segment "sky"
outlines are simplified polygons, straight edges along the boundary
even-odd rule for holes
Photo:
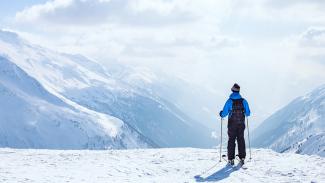
[[[58,51],[70,53],[79,53],[95,59],[104,64],[109,64],[111,60],[131,66],[147,66],[155,72],[164,72],[193,83],[197,86],[218,96],[228,97],[230,88],[234,82],[238,82],[242,87],[242,93],[251,105],[254,120],[258,123],[297,97],[304,94],[325,83],[325,1],[318,0],[207,0],[59,0],[1,0],[0,5],[0,28],[14,31],[32,42]],[[222,107],[223,103],[217,103],[213,113]]]

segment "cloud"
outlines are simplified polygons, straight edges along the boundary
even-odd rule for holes
[[[153,25],[159,26],[167,24],[182,23],[196,19],[190,12],[183,11],[172,2],[160,0],[154,2],[154,6],[151,1],[141,0],[55,0],[53,1],[49,1],[44,4],[37,5],[27,8],[22,11],[17,13],[15,19],[17,23],[43,23],[48,24],[71,25],[78,25],[89,26],[101,24],[107,24],[112,23],[148,26]]]
[[[267,0],[265,4],[271,7],[278,8],[286,8],[298,5],[304,5],[309,4],[319,6],[319,8],[321,8],[325,5],[325,1],[321,0],[284,0],[286,1],[280,0]]]
[[[125,49],[123,52],[123,54],[133,57],[135,56],[144,58],[145,57],[156,58],[160,57],[169,58],[176,58],[186,54],[187,53],[201,53],[205,54],[208,52],[212,52],[219,51],[226,48],[232,48],[240,46],[241,42],[237,39],[225,36],[216,36],[194,37],[190,37],[178,35],[171,37],[165,37],[158,39],[155,37],[146,37],[131,39],[127,41]]]
[[[299,44],[304,47],[308,46],[311,47],[324,47],[325,49],[325,27],[321,28],[313,27],[312,28],[308,28],[308,30],[303,33],[300,37],[300,39]]]
[[[283,27],[291,27],[295,28],[304,24],[310,24],[307,26],[312,26],[311,24],[317,25],[320,24],[324,25],[325,19],[325,1],[319,0],[250,0],[248,1],[236,1],[233,5],[232,17],[234,17],[243,21],[250,22],[254,21],[259,24],[265,23],[267,27],[267,25],[271,23],[276,25],[276,24],[281,26],[281,22]],[[274,28],[279,28],[278,26]]]
[[[274,0],[267,0],[266,2],[266,6],[274,16],[280,19],[289,21],[293,22],[310,23],[316,24],[315,23],[319,24],[319,23],[323,24],[325,20],[325,1],[319,0],[290,0],[284,1],[278,0],[272,1]],[[267,6],[270,5],[272,6]]]
[[[325,27],[310,27],[304,31],[296,37],[293,41],[296,47],[295,49],[296,55],[296,60],[301,62],[308,66],[314,65],[312,72],[310,74],[320,73],[324,73],[323,71],[325,68]]]

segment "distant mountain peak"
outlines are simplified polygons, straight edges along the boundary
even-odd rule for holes
[[[0,40],[1,40],[8,43],[15,44],[19,44],[23,41],[17,33],[11,31],[5,30],[0,29]]]
[[[306,95],[297,98],[280,110],[272,115],[261,124],[253,133],[253,145],[260,147],[268,147],[280,152],[293,152],[311,154],[316,154],[325,156],[325,142],[322,140],[325,133],[325,85],[322,85]],[[311,143],[315,144],[315,148],[306,144]],[[307,146],[309,150],[302,149]],[[320,142],[316,142],[318,138]],[[323,148],[317,147],[322,146]]]

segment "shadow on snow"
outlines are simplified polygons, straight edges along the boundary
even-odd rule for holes
[[[235,167],[228,165],[225,166],[225,167],[212,174],[205,178],[200,175],[197,175],[194,177],[197,182],[204,182],[215,181],[219,181],[228,178],[231,173],[236,171],[240,169],[239,165],[235,166]]]

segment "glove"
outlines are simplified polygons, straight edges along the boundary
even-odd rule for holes
[[[219,114],[221,118],[222,116],[222,112],[224,111],[220,111]]]

